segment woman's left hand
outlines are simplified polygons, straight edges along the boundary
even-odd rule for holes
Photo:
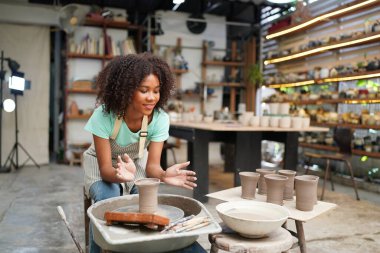
[[[183,187],[188,189],[192,189],[197,186],[194,182],[198,179],[194,176],[197,174],[193,171],[187,170],[184,169],[191,163],[189,161],[187,162],[174,165],[166,169],[165,175],[163,179],[164,182],[171,185]]]

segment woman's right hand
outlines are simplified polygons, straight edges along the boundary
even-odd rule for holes
[[[126,154],[123,155],[124,162],[120,156],[118,156],[117,161],[117,167],[115,168],[116,178],[121,181],[124,182],[126,182],[133,181],[135,177],[136,169],[135,165],[132,159]]]

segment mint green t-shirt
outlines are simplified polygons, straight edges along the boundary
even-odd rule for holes
[[[84,129],[97,136],[105,139],[109,139],[112,134],[116,118],[116,115],[112,113],[107,113],[103,112],[103,106],[99,106],[99,107],[95,109],[92,115],[85,126]],[[148,127],[148,132],[147,141],[160,142],[167,140],[169,136],[169,123],[170,125],[169,117],[167,113],[160,109],[155,109],[153,114],[153,118]],[[122,123],[118,134],[116,138],[116,143],[120,146],[124,147],[139,141],[139,136],[140,130],[135,133],[130,130],[124,120]]]

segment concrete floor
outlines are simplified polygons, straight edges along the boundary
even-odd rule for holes
[[[84,248],[83,193],[83,172],[80,167],[51,164],[40,169],[31,166],[5,174],[0,174],[0,253],[7,253],[58,253],[78,252],[72,239],[56,209],[58,205],[62,206],[72,229],[78,240]],[[380,245],[380,195],[360,190],[361,201],[356,201],[351,187],[337,185],[335,192],[325,191],[325,201],[337,203],[338,208],[304,224],[308,253],[333,252],[378,252]],[[210,155],[210,192],[226,189],[232,187],[232,173],[223,173],[218,144],[211,144]],[[165,186],[161,186],[159,192],[191,196],[191,191]],[[220,201],[210,199],[205,205],[214,217],[220,220],[214,208]],[[186,153],[184,145],[176,152],[178,161],[183,161]],[[206,234],[198,240],[205,249],[210,250],[210,246]],[[288,222],[288,226],[294,229],[294,222]],[[297,247],[289,252],[300,252]],[[169,154],[169,163],[171,158]]]

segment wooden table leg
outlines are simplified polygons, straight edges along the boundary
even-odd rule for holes
[[[306,253],[307,251],[306,247],[305,236],[303,228],[303,224],[302,221],[295,220],[296,229],[297,231],[298,243],[300,248],[300,252],[302,253]]]

